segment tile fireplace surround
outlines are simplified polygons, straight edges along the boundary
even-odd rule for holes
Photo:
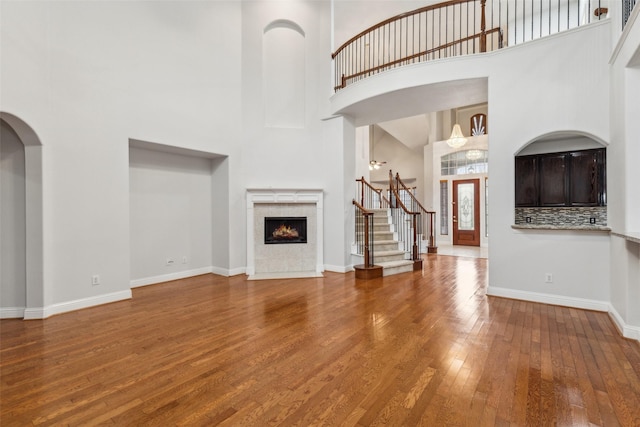
[[[247,189],[247,264],[246,273],[250,280],[288,278],[321,277],[324,270],[323,251],[323,191],[315,189]],[[307,243],[286,244],[272,245],[264,243],[264,217],[307,217]]]

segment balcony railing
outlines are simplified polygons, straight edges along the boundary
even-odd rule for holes
[[[625,27],[633,9],[636,4],[636,0],[623,0],[623,11],[622,15],[623,19],[623,28]]]
[[[608,10],[601,6],[601,0],[451,0],[398,15],[372,26],[347,41],[333,53],[335,90],[339,90],[352,83],[387,70],[410,64],[448,57],[488,52],[505,46],[518,44],[587,24],[605,18]],[[625,0],[632,7],[636,0]]]

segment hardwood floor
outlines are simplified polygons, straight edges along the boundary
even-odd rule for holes
[[[3,427],[32,425],[240,425],[424,426],[536,426],[561,425],[640,426],[640,343],[621,338],[607,314],[485,296],[488,260],[428,255],[422,271],[360,282],[351,274],[326,273],[324,278],[248,281],[242,276],[229,278],[207,275],[132,290],[134,299],[52,317],[43,321],[1,320],[0,423]]]

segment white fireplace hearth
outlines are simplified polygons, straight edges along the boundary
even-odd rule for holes
[[[247,264],[246,273],[250,280],[289,278],[321,277],[324,270],[323,251],[323,191],[315,189],[247,189]],[[306,227],[307,239],[306,243],[275,244],[266,244],[265,239],[265,217],[289,217],[306,218],[307,223]]]

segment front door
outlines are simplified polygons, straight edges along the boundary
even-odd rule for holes
[[[453,181],[453,245],[480,246],[480,218],[479,179],[463,180]]]

